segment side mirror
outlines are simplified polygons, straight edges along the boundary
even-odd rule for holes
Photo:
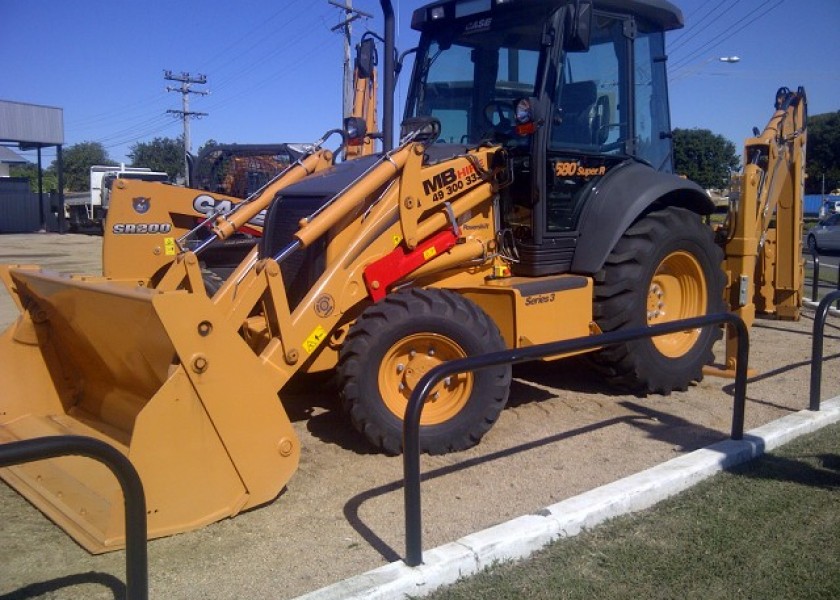
[[[358,71],[358,76],[363,79],[368,79],[372,76],[374,68],[377,66],[378,60],[374,39],[367,37],[360,42],[357,46],[356,63],[356,68]]]
[[[567,10],[564,28],[563,49],[569,52],[583,52],[588,50],[590,46],[590,37],[592,26],[593,11],[592,8],[592,0],[576,0],[573,6],[571,4]]]

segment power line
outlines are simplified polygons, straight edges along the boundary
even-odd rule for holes
[[[137,142],[138,140],[154,134],[162,132],[176,125],[176,122],[170,120],[167,122],[146,130],[113,142],[103,146],[107,149],[116,148],[133,142]]]
[[[295,58],[279,61],[280,68],[269,72],[263,71],[261,75],[261,87],[265,88],[265,84],[284,78],[301,67],[311,63],[313,53],[324,50],[325,45],[323,41],[315,40],[310,31],[302,30],[295,36],[284,39],[284,44],[238,72],[237,77],[247,74],[260,67],[262,63],[284,52],[291,47],[295,47],[297,42],[309,39],[313,40],[315,44],[299,46]],[[225,94],[216,94],[220,86],[214,86],[214,96],[216,100],[209,105],[209,109],[218,109],[244,96],[254,96],[254,89],[242,85],[236,92]]]
[[[691,62],[704,53],[709,52],[724,41],[730,38],[748,26],[753,24],[769,13],[783,4],[786,0],[777,0],[777,2],[768,7],[762,12],[756,15],[750,13],[734,23],[709,40],[702,46],[691,52],[686,56],[679,59],[673,63],[670,67],[672,73],[690,66]]]
[[[272,50],[264,52],[256,59],[241,61],[245,66],[240,65],[234,72],[226,77],[222,77],[214,86],[214,94],[228,87],[234,82],[241,79],[258,69],[265,63],[286,53],[296,51],[297,59],[305,58],[310,61],[313,54],[305,52],[301,49],[296,47],[297,42],[303,39],[314,39],[311,25],[294,28],[297,34],[283,37],[276,35],[283,27],[269,35],[280,41]],[[285,22],[283,26],[287,27],[304,13],[302,11],[295,14],[292,18]],[[244,52],[249,52],[258,45],[259,40]],[[277,60],[280,65],[287,63]],[[323,41],[318,43],[323,45]]]
[[[272,37],[277,38],[278,31],[284,29],[301,14],[306,14],[306,11],[297,10],[291,18],[283,20],[279,27],[273,26],[273,22],[293,8],[293,4],[299,4],[302,0],[292,0],[288,2],[283,2],[283,6],[264,19],[258,19],[258,23],[244,34],[235,37],[233,41],[219,50],[206,61],[202,70],[206,74],[211,63],[218,66],[213,68],[227,67],[230,63],[243,62],[240,57],[256,47],[260,43]],[[135,109],[142,107],[148,111],[151,105],[160,104],[166,93],[153,95],[122,104],[117,108],[100,112],[72,121],[68,121],[68,126],[76,131],[96,129],[107,122],[123,120],[129,115],[135,113]],[[273,27],[270,32],[255,42],[255,34],[267,27]],[[237,47],[249,42],[251,42],[244,52],[236,52]],[[214,85],[214,93],[224,86]],[[241,73],[237,72],[229,79],[235,79]]]
[[[252,27],[245,35],[238,37],[238,41],[225,45],[207,60],[201,72],[206,73],[211,62],[215,69],[226,72],[220,81],[214,76],[213,93],[217,100],[209,105],[210,111],[221,105],[226,105],[244,96],[254,94],[254,86],[237,85],[244,80],[254,79],[250,75],[262,68],[270,61],[281,66],[269,77],[259,75],[261,82],[257,87],[262,87],[267,80],[282,77],[311,60],[312,52],[323,48],[323,41],[304,48],[297,46],[302,40],[312,38],[312,17],[323,15],[330,9],[325,7],[318,11],[291,10],[294,4],[300,4],[302,0],[291,0]],[[140,137],[149,131],[154,132],[167,128],[150,109],[154,105],[158,105],[165,94],[123,104],[119,108],[92,115],[69,125],[76,131],[97,129],[97,123],[121,121],[118,130],[104,134],[102,140],[110,147],[122,145],[110,141],[122,138],[127,142],[134,141],[133,135]],[[145,115],[135,115],[131,108],[143,105]],[[166,111],[171,116],[173,112],[184,120],[179,111]],[[216,94],[223,89],[229,91],[221,97]],[[290,35],[280,35],[283,30],[291,30]],[[263,48],[259,56],[253,56],[254,51]],[[304,18],[309,22],[304,24],[299,21]],[[265,31],[271,25],[271,31]],[[165,105],[159,109],[165,111]],[[237,90],[231,94],[231,89]]]
[[[722,1],[695,23],[691,28],[684,31],[682,36],[676,37],[668,51],[675,52],[680,48],[686,45],[688,42],[720,20],[740,2],[740,0],[735,0],[728,5],[722,12],[717,12],[717,8],[724,4],[728,0],[720,0]],[[711,21],[702,26],[701,25],[705,19],[712,15],[716,15]]]
[[[295,2],[285,3],[282,8],[245,34],[236,42],[228,46],[206,61],[204,71],[207,72],[213,69],[217,72],[224,72],[228,66],[232,64],[236,67],[230,76],[215,77],[214,94],[242,76],[243,64],[250,66],[256,61],[262,62],[266,57],[245,60],[245,56],[258,48],[265,48],[268,41],[281,41],[281,48],[289,44],[287,38],[280,34],[291,26],[299,32],[310,33],[307,25],[296,27],[292,24],[299,19],[310,14],[308,10],[296,10],[290,17],[285,19],[278,25],[260,37],[255,37],[256,32],[264,27],[276,18],[290,9]],[[243,42],[248,43],[247,47],[234,53],[229,52]],[[226,57],[216,66],[212,66],[221,57]]]

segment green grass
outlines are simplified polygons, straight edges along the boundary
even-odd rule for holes
[[[835,425],[790,443],[772,454],[709,479],[686,492],[638,515],[618,518],[574,538],[560,540],[525,561],[500,565],[428,596],[435,600],[602,598],[616,599],[729,598],[783,599],[790,598],[825,599],[840,598],[840,425]]]

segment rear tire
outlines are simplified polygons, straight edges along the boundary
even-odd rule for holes
[[[351,329],[340,353],[338,372],[343,407],[355,428],[375,446],[390,454],[398,454],[402,451],[404,415],[408,400],[422,375],[445,361],[504,349],[505,345],[495,324],[478,306],[454,292],[434,289],[413,289],[390,295],[365,310]],[[421,418],[420,435],[421,452],[436,454],[463,450],[476,444],[495,422],[507,401],[511,379],[511,366],[505,365],[475,372],[454,375],[436,385],[426,400]]]
[[[670,207],[646,214],[629,228],[617,243],[595,280],[594,318],[604,332],[629,329],[725,311],[723,297],[724,275],[721,269],[722,251],[714,242],[711,230],[702,223],[698,215],[682,208]],[[614,382],[635,392],[668,394],[673,390],[684,390],[691,382],[702,380],[702,367],[713,360],[712,345],[722,336],[719,326],[637,340],[606,348],[593,357],[604,373]]]

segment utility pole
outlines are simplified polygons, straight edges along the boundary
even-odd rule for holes
[[[170,86],[165,87],[167,92],[176,91],[182,94],[182,110],[168,109],[167,113],[174,114],[180,116],[183,123],[183,127],[185,171],[185,181],[189,182],[189,163],[187,156],[191,151],[190,131],[189,124],[191,118],[199,118],[205,116],[209,113],[189,111],[189,94],[207,95],[211,92],[204,90],[194,90],[191,86],[195,84],[206,84],[207,80],[206,76],[200,74],[193,78],[188,72],[183,72],[179,75],[174,75],[169,69],[163,72],[165,80],[179,82],[180,86],[176,87]]]
[[[353,78],[354,80],[354,66],[351,59],[351,23],[360,18],[372,18],[371,14],[352,8],[352,0],[346,0],[346,5],[334,0],[328,0],[329,4],[345,11],[345,19],[330,30],[335,32],[343,29],[344,37],[344,69],[343,92],[342,113],[343,117],[351,116],[353,108],[353,99],[355,92]]]

